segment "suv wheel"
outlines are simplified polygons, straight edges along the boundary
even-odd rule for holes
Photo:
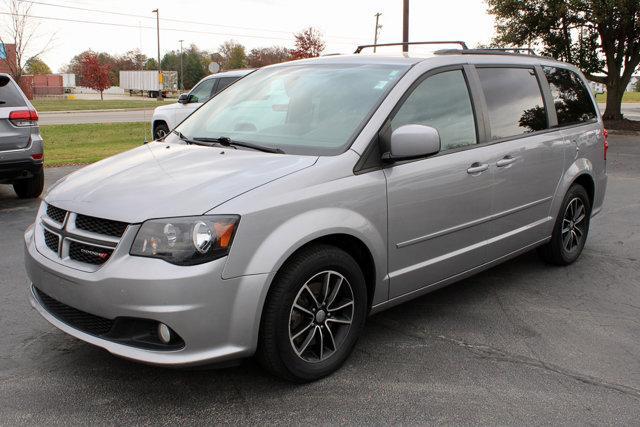
[[[285,379],[300,382],[313,381],[328,375],[338,369],[351,352],[364,326],[367,313],[367,292],[363,273],[357,263],[348,253],[332,246],[319,245],[305,249],[288,262],[278,274],[265,304],[260,332],[258,358],[262,365],[272,373]]]
[[[15,192],[19,198],[24,199],[36,198],[40,196],[43,190],[44,186],[44,172],[45,171],[41,170],[29,178],[19,179],[13,182],[13,187]]]
[[[569,190],[565,196],[557,219],[554,228],[551,241],[539,249],[539,252],[545,261],[558,265],[568,265],[574,262],[580,255],[585,245],[589,228],[591,212],[591,204],[586,190],[580,184],[575,184]]]
[[[156,140],[163,138],[165,136],[169,133],[169,129],[166,123],[162,122],[159,122],[154,128],[154,133],[153,137],[155,141]]]

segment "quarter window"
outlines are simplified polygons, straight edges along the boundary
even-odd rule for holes
[[[454,70],[440,73],[427,78],[417,86],[405,101],[391,122],[392,131],[403,125],[416,124],[430,126],[438,130],[441,141],[441,152],[478,143],[472,106],[467,85],[462,70]]]
[[[554,67],[542,67],[549,84],[555,105],[559,126],[581,123],[590,120],[596,117],[596,111],[588,91],[580,79],[575,73],[565,69]]]
[[[534,69],[524,68],[477,68],[478,74],[486,101],[490,122],[492,139],[501,139],[548,128],[547,118],[542,95]]]

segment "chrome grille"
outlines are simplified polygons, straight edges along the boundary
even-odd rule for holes
[[[118,244],[128,225],[127,223],[83,215],[67,211],[48,205],[46,215],[42,217],[40,224],[42,231],[42,245],[54,252],[61,263],[90,271],[94,271],[108,261]],[[60,218],[59,213],[63,212],[62,220],[58,221],[53,217]]]
[[[62,224],[67,213],[67,211],[56,207],[52,205],[47,205],[47,208],[46,213],[48,217],[55,221]]]

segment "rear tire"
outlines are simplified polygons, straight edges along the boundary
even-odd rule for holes
[[[156,140],[161,139],[169,133],[169,128],[167,124],[163,122],[160,122],[154,126],[154,136],[153,134],[154,140]]]
[[[36,173],[30,178],[20,179],[13,182],[13,187],[15,192],[20,199],[27,199],[36,198],[40,196],[43,190],[44,186],[44,172],[45,171],[41,170]]]
[[[591,213],[591,204],[586,190],[580,184],[574,184],[568,191],[565,196],[554,227],[551,240],[546,244],[538,249],[539,254],[546,262],[557,265],[564,266],[571,264],[580,256],[586,242],[589,228]]]
[[[329,245],[316,245],[302,250],[287,262],[277,275],[265,303],[261,325],[257,356],[262,366],[274,375],[295,382],[309,382],[325,377],[338,369],[350,354],[364,326],[367,313],[367,291],[364,276],[356,261],[345,251]]]

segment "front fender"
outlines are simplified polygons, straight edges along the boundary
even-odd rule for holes
[[[376,290],[374,296],[374,301],[386,299],[388,291],[384,275],[386,271],[386,248],[385,239],[381,234],[379,229],[368,219],[358,212],[341,207],[317,208],[316,209],[299,214],[288,219],[277,227],[262,240],[252,253],[248,253],[248,246],[238,250],[234,247],[223,272],[223,277],[228,278],[252,274],[271,273],[271,279],[292,254],[306,244],[316,239],[330,235],[341,234],[349,235],[358,239],[365,244],[371,253],[376,269]]]

